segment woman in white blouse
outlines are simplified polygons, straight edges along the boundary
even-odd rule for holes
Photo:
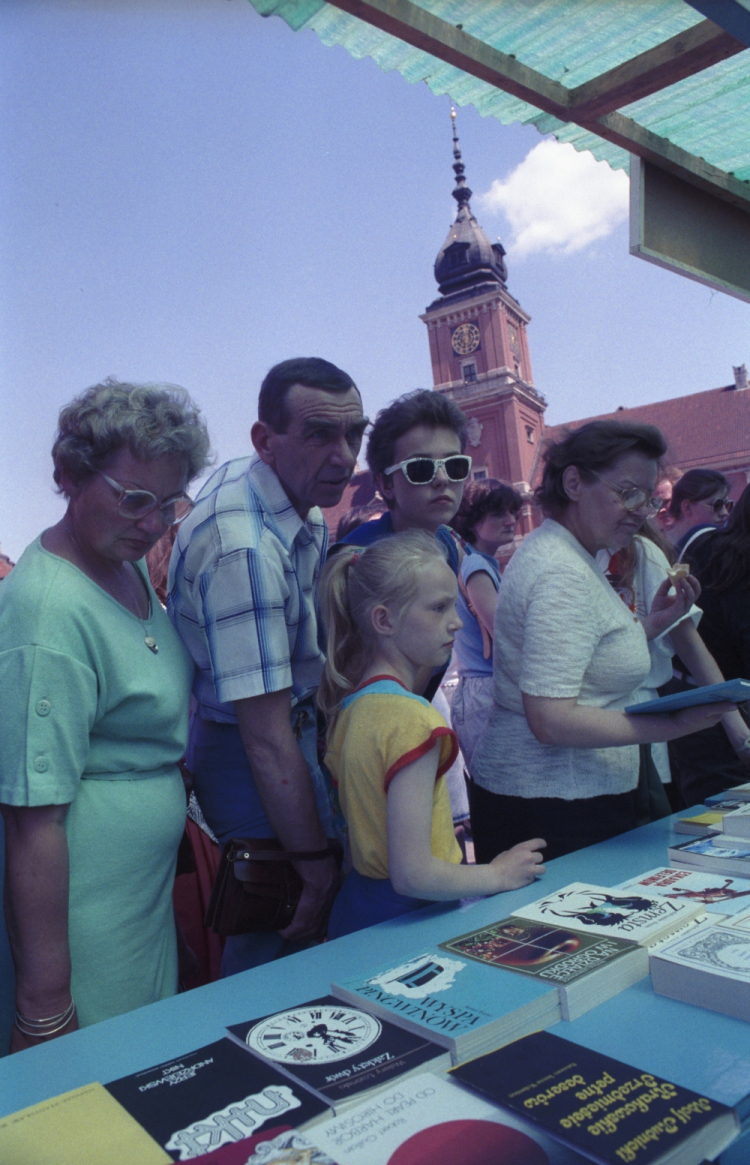
[[[541,527],[526,538],[505,572],[494,625],[494,708],[473,757],[472,824],[479,862],[529,836],[543,836],[549,844],[544,858],[553,858],[631,829],[637,824],[636,796],[639,766],[639,744],[672,739],[715,723],[733,706],[724,704],[686,710],[672,715],[628,715],[623,711],[651,669],[648,641],[685,617],[700,589],[694,579],[680,580],[671,594],[669,580],[659,587],[649,613],[640,619],[618,597],[595,562],[598,550],[625,548],[662,501],[653,497],[658,460],[667,451],[664,439],[655,427],[600,421],[587,424],[548,447],[538,501],[547,516]]]

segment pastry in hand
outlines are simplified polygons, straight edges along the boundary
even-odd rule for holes
[[[670,580],[673,584],[683,579],[687,578],[690,573],[690,567],[688,563],[678,562],[674,566],[667,568],[667,574]]]

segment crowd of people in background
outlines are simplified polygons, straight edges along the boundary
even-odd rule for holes
[[[695,706],[673,714],[628,714],[625,709],[654,695],[750,675],[750,486],[733,505],[728,480],[714,469],[670,470],[665,439],[652,425],[592,421],[548,444],[536,500],[544,520],[522,539],[516,535],[518,514],[532,500],[501,480],[473,480],[464,415],[446,396],[428,389],[404,394],[376,415],[365,452],[377,491],[374,502],[343,517],[333,547],[322,511],[340,503],[369,425],[358,388],[344,371],[317,357],[277,364],[262,382],[251,452],[215,469],[193,501],[188,486],[210,463],[209,437],[198,407],[181,388],[104,382],[63,408],[53,449],[54,479],[67,504],[63,519],[34,540],[0,587],[0,671],[7,730],[0,761],[0,802],[6,830],[5,918],[17,975],[13,1052],[175,993],[192,956],[174,919],[172,891],[187,810],[218,853],[237,839],[265,839],[289,854],[301,886],[294,915],[282,930],[249,930],[225,939],[221,974],[229,975],[438,901],[517,889],[545,872],[544,861],[615,836],[750,778],[750,730],[745,712],[731,704]],[[514,550],[503,574],[497,556],[503,546]],[[690,564],[686,577],[671,577],[674,562]]]

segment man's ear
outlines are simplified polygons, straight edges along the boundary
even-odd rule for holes
[[[381,472],[376,475],[376,480],[378,488],[383,498],[390,501],[394,501],[395,497],[392,484],[392,475],[386,475]]]
[[[580,499],[583,483],[578,466],[571,465],[566,467],[563,473],[562,480],[563,488],[570,501],[577,501]]]
[[[394,623],[388,608],[383,604],[378,604],[371,609],[370,616],[372,625],[377,634],[383,636],[391,636],[394,632]]]
[[[254,447],[263,462],[275,468],[275,457],[274,444],[275,430],[266,422],[258,420],[252,426],[250,435]]]

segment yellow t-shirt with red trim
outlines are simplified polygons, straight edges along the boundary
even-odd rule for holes
[[[426,700],[414,697],[404,689],[404,695],[388,692],[367,692],[366,687],[388,677],[377,677],[363,686],[359,695],[340,713],[329,741],[325,762],[338,788],[341,805],[346,822],[354,867],[363,875],[378,879],[389,878],[387,836],[387,792],[389,783],[400,770],[429,751],[439,742],[440,756],[433,796],[431,850],[435,857],[457,864],[463,859],[455,836],[448,790],[444,774],[455,761],[458,751],[457,739],[442,717]]]

